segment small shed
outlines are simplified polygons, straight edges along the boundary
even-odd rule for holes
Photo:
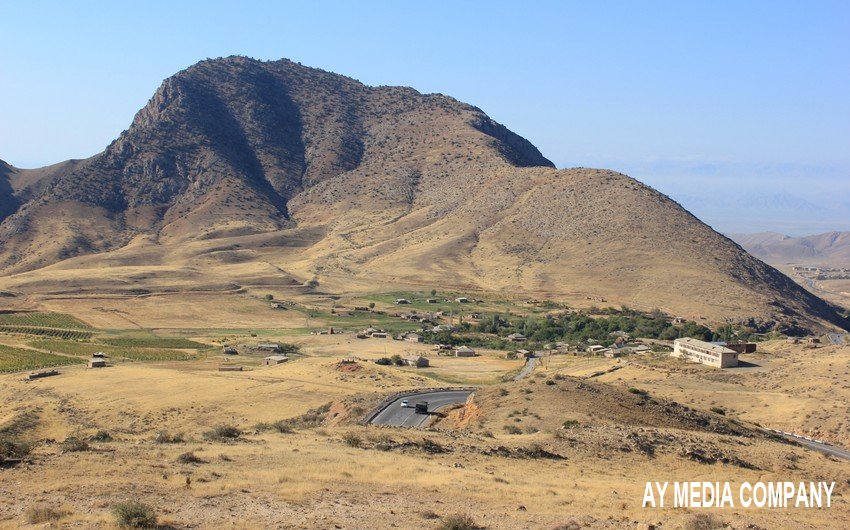
[[[429,361],[426,357],[419,355],[413,355],[411,356],[407,356],[403,358],[404,364],[408,366],[413,366],[418,368],[429,367]]]
[[[454,352],[456,357],[473,357],[476,355],[475,350],[467,346],[463,345],[455,348]]]
[[[274,365],[281,364],[288,361],[290,359],[284,355],[271,355],[273,356],[268,356],[264,358],[263,363],[264,365],[269,366]]]
[[[238,351],[234,347],[230,346],[224,346],[223,349],[223,354],[226,355],[238,355]]]
[[[106,360],[102,357],[92,357],[88,362],[88,368],[101,368],[107,366]]]
[[[460,303],[470,303],[470,299],[466,297],[457,297],[455,300],[455,302]]]
[[[382,338],[384,339],[388,337],[387,333],[383,331],[377,331],[371,333],[371,337],[374,338]]]
[[[406,299],[402,298],[399,298],[395,300],[395,304],[400,305],[405,305],[410,304],[410,301]]]
[[[408,342],[412,342],[417,343],[422,342],[422,338],[419,334],[415,333],[409,333],[404,336],[404,340]]]
[[[512,333],[506,337],[509,341],[516,342],[523,342],[527,341],[527,337],[519,333]]]
[[[280,344],[276,343],[260,343],[256,346],[258,350],[273,352],[278,353],[282,351]]]

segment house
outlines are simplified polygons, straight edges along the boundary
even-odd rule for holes
[[[387,332],[381,331],[373,331],[370,336],[373,338],[382,338],[384,339],[388,337],[388,336]]]
[[[694,362],[700,363],[719,368],[733,367],[738,366],[738,352],[721,345],[706,342],[691,338],[682,338],[674,340],[674,352],[670,355]]]
[[[606,349],[604,350],[603,351],[603,355],[607,358],[618,358],[623,354],[618,350]]]
[[[754,353],[756,352],[757,347],[756,343],[740,342],[731,342],[726,344],[726,347],[735,351],[739,353],[739,354]]]
[[[454,346],[447,344],[438,344],[432,349],[436,351],[445,350],[452,350]]]
[[[412,342],[417,343],[422,342],[422,338],[419,334],[415,333],[409,333],[404,336],[404,340],[408,342]]]
[[[523,342],[527,341],[527,337],[519,333],[512,333],[506,337],[508,341],[515,342]]]
[[[286,310],[287,308],[285,304],[280,302],[271,302],[269,306],[273,309],[277,309]]]
[[[432,330],[435,333],[443,332],[448,331],[453,331],[453,327],[449,325],[445,324],[441,324],[433,327]]]
[[[413,366],[418,368],[429,367],[429,361],[426,357],[419,355],[410,355],[402,358],[403,363],[408,366]]]
[[[99,368],[107,366],[106,360],[102,357],[92,357],[88,362],[88,368]]]
[[[460,303],[469,303],[471,302],[469,298],[465,297],[459,297],[455,299],[455,302]]]
[[[632,352],[637,354],[650,353],[652,350],[649,346],[641,344],[633,348],[632,347]]]
[[[589,353],[596,354],[600,354],[603,350],[607,349],[604,346],[596,344],[597,345],[591,345],[585,350]]]
[[[787,343],[792,344],[799,344],[800,342],[800,338],[796,337],[788,337],[787,339]]]
[[[223,354],[226,355],[237,355],[238,351],[234,347],[230,346],[224,346],[223,349]]]
[[[403,305],[410,304],[410,301],[406,299],[402,298],[399,298],[395,300],[395,304],[399,305]]]
[[[284,355],[273,355],[264,358],[263,363],[266,366],[277,365],[288,361],[290,359]]]
[[[434,304],[438,303],[437,299],[432,298],[428,298],[426,302],[430,304]]]
[[[473,357],[476,355],[475,351],[471,348],[467,346],[463,345],[455,348],[454,352],[456,357]]]
[[[103,352],[95,352],[92,354],[92,358],[105,358],[107,357],[105,353]]]
[[[818,337],[808,337],[807,339],[806,337],[806,342],[810,344],[819,344],[821,341],[822,340]]]
[[[280,344],[276,343],[260,343],[256,346],[258,350],[278,353],[282,352]]]

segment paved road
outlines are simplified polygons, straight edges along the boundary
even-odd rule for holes
[[[850,451],[837,447],[826,444],[818,440],[816,440],[792,433],[785,432],[773,429],[769,430],[786,438],[797,442],[807,447],[832,456],[843,459],[850,460]]]
[[[468,397],[474,391],[468,390],[441,390],[439,391],[428,391],[401,397],[391,402],[372,419],[370,423],[380,425],[412,427],[420,427],[430,416],[426,414],[416,414],[414,407],[417,402],[427,401],[429,405],[429,411],[433,412],[445,406],[465,403]],[[410,408],[400,407],[401,400],[409,400]]]
[[[527,376],[532,372],[538,361],[538,357],[531,357],[526,360],[525,365],[518,374],[514,377],[514,381],[518,381],[521,380]]]

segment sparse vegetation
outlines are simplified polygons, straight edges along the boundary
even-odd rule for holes
[[[353,433],[345,433],[342,438],[344,443],[349,446],[357,448],[361,447],[363,442],[361,438],[357,434]]]
[[[111,435],[107,431],[103,430],[98,430],[95,434],[91,436],[90,440],[98,442],[111,442],[113,439]]]
[[[185,440],[181,433],[172,434],[166,431],[160,431],[155,435],[154,442],[160,444],[170,444],[183,443]]]
[[[80,437],[76,436],[72,436],[67,438],[62,442],[60,446],[63,452],[79,452],[88,451],[90,447],[89,443],[84,439]]]
[[[28,523],[32,525],[51,523],[57,522],[67,514],[65,511],[45,505],[37,505],[29,507],[26,511],[25,516]]]
[[[225,424],[221,424],[214,427],[211,430],[204,433],[204,438],[211,441],[223,442],[232,441],[238,438],[242,433],[237,427]]]
[[[709,409],[713,412],[722,415],[726,415],[726,411],[725,409],[721,407],[714,406]]]
[[[692,516],[686,522],[684,526],[685,530],[716,530],[724,528],[726,526],[721,519],[713,514],[705,513],[697,513]]]
[[[155,510],[147,504],[136,501],[126,501],[114,505],[112,509],[117,525],[124,528],[155,528],[157,525],[157,516]]]
[[[206,463],[206,461],[199,457],[194,454],[195,453],[190,451],[180,454],[177,458],[177,462],[183,464],[199,464]]]
[[[444,518],[436,528],[436,530],[482,530],[484,527],[478,525],[470,515],[464,514],[454,514]]]

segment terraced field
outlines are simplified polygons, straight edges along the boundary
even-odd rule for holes
[[[84,363],[85,359],[58,355],[31,350],[0,345],[0,373],[33,370],[43,368]]]
[[[143,336],[130,336],[106,337],[98,339],[99,343],[126,348],[155,348],[178,349],[205,349],[209,346],[181,337],[160,337],[152,334]]]
[[[154,361],[187,360],[198,358],[198,354],[174,349],[131,347],[114,346],[96,343],[53,340],[40,340],[28,344],[36,348],[82,357],[89,357],[93,352],[101,351],[114,359],[122,359],[136,361]]]
[[[19,326],[49,328],[80,330],[90,330],[94,328],[72,316],[63,313],[43,312],[14,312],[12,313],[0,313],[0,326]]]
[[[20,335],[30,335],[55,338],[67,340],[87,340],[92,338],[94,332],[77,330],[37,327],[6,325],[0,325],[0,333]]]

